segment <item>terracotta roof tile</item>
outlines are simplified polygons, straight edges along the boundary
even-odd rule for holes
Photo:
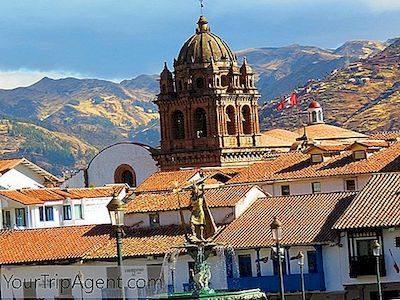
[[[192,169],[188,170],[166,171],[160,171],[156,172],[149,177],[136,188],[135,192],[139,193],[143,192],[158,191],[166,191],[174,189],[176,184],[179,186],[185,186],[192,177],[201,171],[206,177],[208,176],[212,177],[218,174],[229,176],[228,174],[223,172],[223,167],[221,170],[214,168],[206,169]],[[209,178],[206,182],[206,184],[212,184],[219,183],[218,179],[215,177],[213,178]]]
[[[295,142],[298,135],[295,133],[288,130],[280,129],[273,129],[263,132],[261,132],[261,141],[262,145],[270,147],[289,147]]]
[[[75,199],[90,198],[95,198],[112,197],[115,191],[114,187],[99,187],[95,188],[71,188],[67,189],[53,188],[25,189],[13,190],[0,190],[0,195],[8,198],[18,202],[25,205],[40,204],[44,202],[53,201],[61,201],[67,198]]]
[[[60,179],[54,175],[48,172],[32,162],[27,159],[22,157],[22,158],[5,159],[1,160],[0,161],[0,173],[3,173],[21,164],[32,170],[36,173],[47,178],[48,179],[56,182],[60,182]]]
[[[358,144],[364,146],[368,148],[373,147],[387,147],[391,144],[387,141],[383,140],[360,140],[362,141],[357,141],[353,144],[348,147],[350,149],[354,146]]]
[[[75,226],[40,229],[10,230],[4,230],[0,231],[0,265],[9,264],[14,264],[30,262],[39,262],[74,259],[80,259],[92,251],[96,250],[99,247],[106,244],[110,238],[110,234],[112,231],[111,225],[89,225],[87,226]]]
[[[14,190],[0,190],[0,196],[6,197],[12,200],[25,205],[42,204],[43,202],[42,200],[28,196],[18,191]]]
[[[132,257],[154,255],[163,255],[171,250],[175,247],[181,247],[185,242],[184,231],[181,226],[172,225],[156,228],[147,228],[139,229],[135,228],[131,229],[125,229],[125,235],[122,244],[122,253],[124,257]],[[116,243],[115,238],[111,238],[105,245],[98,248],[86,256],[86,259],[96,259],[116,257]]]
[[[4,173],[4,172],[9,170],[13,168],[19,164],[23,161],[23,158],[15,158],[13,159],[1,159],[0,162],[0,173]]]
[[[315,140],[332,140],[349,139],[353,139],[367,137],[366,135],[350,130],[332,125],[326,124],[315,124],[306,126],[306,134],[308,138]],[[298,128],[292,132],[298,133],[300,137],[304,132],[303,128]]]
[[[339,152],[345,150],[348,145],[344,144],[320,144],[316,145],[312,145],[304,152],[307,153],[312,149],[316,149],[315,148],[319,149],[323,151],[330,152]]]
[[[367,159],[359,160],[354,160],[351,151],[344,152],[339,155],[332,156],[330,159],[320,163],[311,163],[310,159],[310,155],[299,152],[290,152],[281,155],[276,159],[254,164],[231,179],[228,183],[245,183],[280,180],[290,180],[304,178],[314,178],[332,176],[347,175],[364,174],[395,171],[400,171],[400,143],[396,143],[389,147],[376,152],[372,154]]]
[[[178,195],[170,191],[169,192],[153,193],[142,193],[136,196],[132,201],[128,202],[127,209],[127,213],[163,211],[178,210],[179,208],[178,199]],[[250,189],[254,187],[253,185],[243,185],[239,186],[230,186],[205,189],[205,200],[210,207],[234,207],[239,201],[243,199]],[[190,204],[190,199],[191,191],[183,191],[178,194],[181,208],[187,208]]]
[[[326,243],[334,240],[336,236],[336,232],[332,230],[332,226],[348,206],[355,195],[354,192],[341,193],[315,194],[263,198],[259,199],[238,218],[228,225],[216,239],[215,242],[229,244],[236,248],[249,248],[268,247],[273,245],[273,242],[270,230],[270,226],[275,216],[283,223],[283,235],[282,244],[287,245],[312,244]]]
[[[369,138],[372,139],[379,140],[394,141],[400,138],[400,131],[387,131],[385,132],[379,132],[370,136]]]
[[[400,174],[398,173],[374,174],[361,192],[357,195],[352,203],[335,225],[334,229],[368,228],[375,227],[385,227],[400,226]]]

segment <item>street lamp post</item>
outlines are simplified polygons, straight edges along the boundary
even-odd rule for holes
[[[121,270],[122,264],[122,240],[123,234],[124,216],[126,204],[115,195],[114,195],[112,199],[107,206],[109,213],[112,225],[115,229],[116,234],[117,254],[117,261],[119,278],[118,279],[118,287],[121,281],[121,298],[125,300],[125,293]]]
[[[380,276],[380,253],[381,247],[378,241],[376,240],[375,239],[372,243],[373,256],[374,255],[376,259],[376,270],[377,280],[378,294],[378,298],[379,300],[383,300],[381,283]]]
[[[278,265],[278,269],[280,286],[280,298],[281,300],[285,300],[284,287],[283,275],[282,264],[282,258],[280,246],[280,242],[282,238],[282,223],[276,218],[278,217],[274,217],[274,219],[270,226],[271,231],[274,242],[275,240],[276,248]]]
[[[304,272],[304,255],[302,251],[299,251],[298,255],[297,256],[298,260],[298,264],[300,268],[301,285],[302,299],[302,300],[306,300],[305,289]]]

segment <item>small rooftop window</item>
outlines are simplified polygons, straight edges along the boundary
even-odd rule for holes
[[[353,156],[355,160],[361,160],[366,158],[366,151],[364,150],[357,150],[353,152]]]
[[[323,162],[323,155],[320,153],[316,154],[312,154],[311,156],[311,159],[312,163],[318,163]]]

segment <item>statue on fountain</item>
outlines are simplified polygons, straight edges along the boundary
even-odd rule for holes
[[[210,242],[212,238],[215,234],[217,230],[217,228],[214,221],[208,206],[207,205],[204,196],[204,184],[200,183],[200,187],[194,182],[191,188],[191,216],[190,223],[192,232],[192,236],[189,240],[193,243],[201,243]]]

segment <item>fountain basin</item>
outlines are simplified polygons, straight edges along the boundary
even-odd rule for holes
[[[252,289],[250,290],[245,290],[231,291],[227,290],[225,291],[205,292],[197,294],[190,292],[186,292],[170,294],[162,294],[155,296],[147,298],[149,299],[192,299],[215,300],[252,300],[250,299],[259,300],[266,300],[267,298],[265,294],[258,289]]]

